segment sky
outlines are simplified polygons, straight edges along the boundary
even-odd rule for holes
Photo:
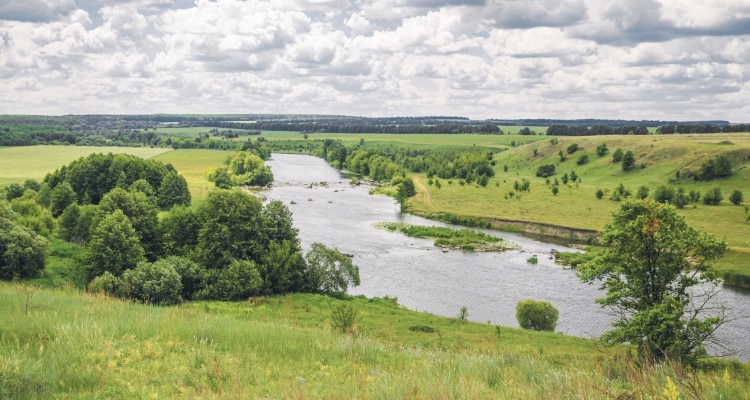
[[[453,115],[474,118],[604,118],[676,120],[725,119],[734,122],[750,122],[750,0],[246,0],[0,0],[0,114],[275,113],[395,116]]]

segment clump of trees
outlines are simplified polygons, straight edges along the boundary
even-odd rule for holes
[[[701,355],[703,344],[714,340],[714,334],[724,320],[724,311],[712,302],[719,279],[711,268],[711,262],[721,257],[727,250],[726,244],[689,226],[672,206],[646,200],[625,202],[614,215],[614,220],[605,226],[601,236],[601,243],[608,248],[596,256],[594,260],[579,267],[577,274],[582,281],[590,284],[598,283],[607,296],[595,300],[599,305],[615,310],[620,316],[613,324],[613,329],[600,338],[607,344],[628,343],[636,345],[642,354],[659,359],[673,357],[692,363]],[[691,290],[695,285],[705,289]]]
[[[209,170],[207,174],[208,180],[214,182],[217,187],[224,188],[228,188],[232,186],[241,186],[245,185],[256,186],[266,186],[274,180],[273,175],[269,168],[261,157],[251,152],[240,151],[236,154],[227,160],[227,166]]]
[[[0,280],[6,280],[38,277],[44,268],[46,257],[49,251],[49,243],[47,239],[28,228],[14,222],[19,216],[7,206],[4,202],[0,201]]]
[[[539,177],[546,178],[553,175],[555,172],[556,167],[552,164],[547,164],[549,165],[545,165],[539,166],[536,172],[536,176]]]

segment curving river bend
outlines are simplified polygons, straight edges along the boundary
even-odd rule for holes
[[[455,251],[444,253],[432,245],[432,240],[412,238],[376,229],[372,224],[384,221],[397,221],[423,225],[450,225],[401,213],[393,198],[368,194],[369,186],[350,186],[347,178],[318,158],[304,155],[274,154],[269,163],[275,178],[274,187],[262,193],[270,199],[277,199],[288,205],[293,214],[294,224],[299,230],[303,247],[307,248],[315,241],[354,255],[353,262],[360,267],[361,286],[348,290],[350,294],[363,294],[367,296],[397,296],[400,304],[411,309],[452,317],[457,315],[461,306],[468,306],[469,320],[516,327],[515,306],[520,299],[549,300],[560,312],[557,330],[574,336],[597,337],[607,330],[612,317],[593,302],[603,294],[596,287],[580,283],[573,270],[564,270],[547,257],[553,248],[562,251],[578,251],[558,244],[546,243],[519,235],[489,230],[477,229],[521,245],[522,249],[500,253],[478,253]],[[750,360],[750,291],[724,287],[720,299],[731,309],[727,313],[733,319],[722,327],[718,335],[737,353],[733,356],[745,361]],[[525,260],[536,253],[540,262],[536,265],[528,264]],[[307,187],[314,182],[328,182],[328,187]]]

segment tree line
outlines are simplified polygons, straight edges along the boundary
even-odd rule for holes
[[[193,127],[216,127],[234,129],[277,131],[296,131],[306,133],[314,133],[318,132],[333,133],[407,134],[503,134],[498,126],[493,124],[472,125],[468,124],[442,123],[437,123],[433,125],[425,125],[407,124],[403,125],[391,124],[359,123],[333,122],[290,122],[274,121],[263,122],[259,121],[254,123],[234,122],[197,121],[182,123],[178,126]]]
[[[646,125],[634,125],[612,126],[599,124],[590,126],[582,125],[553,124],[548,127],[547,135],[554,136],[587,136],[610,135],[648,135],[649,131]],[[728,124],[724,125],[702,124],[678,124],[676,125],[665,125],[659,126],[656,130],[656,134],[727,133],[747,132],[750,131],[750,125],[744,124]]]

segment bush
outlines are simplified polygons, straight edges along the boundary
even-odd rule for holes
[[[175,272],[179,274],[181,278],[182,290],[181,295],[184,300],[194,300],[196,293],[205,288],[207,277],[207,272],[205,268],[186,258],[182,257],[172,256],[158,261],[169,265],[173,268]]]
[[[119,297],[123,297],[125,293],[123,283],[120,279],[108,272],[103,273],[105,274],[95,278],[89,285],[87,290],[91,293],[103,293],[110,296]]]
[[[462,306],[457,317],[459,320],[464,321],[468,318],[469,315],[467,306]]]
[[[555,172],[555,166],[551,164],[547,165],[543,165],[539,167],[538,168],[536,174],[537,177],[541,177],[545,178],[554,174]]]
[[[612,160],[616,163],[617,162],[621,162],[624,154],[624,152],[620,149],[619,148],[614,151]]]
[[[589,158],[588,155],[584,154],[579,157],[577,161],[577,165],[583,165],[589,162]]]
[[[604,193],[601,189],[597,189],[596,194],[596,198],[598,199],[602,199],[604,195]]]
[[[253,261],[237,260],[232,260],[227,267],[222,270],[209,270],[207,273],[207,281],[210,282],[205,288],[195,294],[195,298],[206,300],[215,300],[232,301],[243,300],[259,294],[263,283],[260,274],[256,265]]]
[[[568,154],[572,154],[579,150],[579,146],[575,143],[574,143],[569,146],[568,146],[567,150],[566,150]]]
[[[703,197],[703,204],[708,205],[719,205],[723,198],[721,191],[719,187],[715,187],[707,192]]]
[[[354,305],[350,304],[340,304],[332,307],[331,320],[331,326],[334,331],[343,334],[351,334],[356,333],[358,318],[358,311]]]
[[[632,169],[635,165],[636,164],[635,159],[635,157],[632,151],[628,151],[623,155],[622,162],[622,170],[624,171],[628,171]]]
[[[673,187],[664,185],[660,185],[653,194],[653,199],[658,202],[663,203],[673,203],[675,196],[675,191]]]
[[[360,283],[359,268],[353,264],[350,258],[342,254],[336,249],[328,248],[320,243],[313,243],[310,251],[304,256],[308,266],[307,277],[312,291],[334,296],[345,294],[349,286],[358,286]]]
[[[599,157],[601,157],[607,154],[609,150],[608,149],[606,143],[602,143],[597,147],[596,152]]]
[[[559,193],[559,189],[558,186],[553,186],[552,188],[552,192],[555,196]]]
[[[0,217],[0,280],[10,280],[16,278],[30,278],[37,277],[44,270],[46,258],[49,251],[49,242],[43,237],[37,234],[30,229],[17,225],[8,219]]]
[[[645,186],[642,185],[638,190],[636,196],[637,198],[642,200],[647,198],[649,195],[649,188]]]
[[[408,329],[413,332],[417,332],[432,333],[435,331],[432,327],[424,325],[416,325],[414,326],[410,326]]]
[[[163,260],[159,260],[154,263],[141,262],[135,269],[124,271],[122,278],[126,293],[130,297],[150,304],[163,305],[171,305],[179,303],[181,299],[182,285],[180,276],[168,261]]]
[[[730,196],[729,199],[734,205],[738,205],[742,203],[743,201],[743,193],[738,190],[734,190]]]
[[[533,256],[527,259],[527,263],[532,264],[538,264],[538,259],[536,255]]]
[[[554,331],[558,320],[559,314],[558,310],[553,307],[551,303],[544,301],[529,300],[525,300],[519,301],[516,308],[516,317],[521,328],[529,330],[540,331]]]

